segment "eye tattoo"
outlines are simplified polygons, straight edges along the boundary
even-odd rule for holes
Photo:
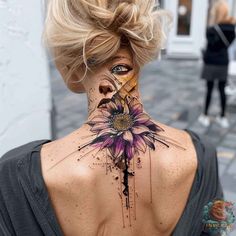
[[[120,64],[115,66],[111,69],[112,74],[119,75],[125,75],[133,69],[129,66],[124,64]]]

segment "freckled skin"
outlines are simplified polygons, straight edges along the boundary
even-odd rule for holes
[[[118,167],[114,165],[114,155],[105,148],[100,151],[91,145],[95,134],[91,131],[92,127],[85,123],[81,128],[60,139],[44,145],[41,151],[42,170],[44,179],[59,223],[66,236],[83,235],[141,236],[146,235],[170,235],[179,219],[183,211],[190,191],[197,166],[196,152],[190,137],[186,132],[169,127],[156,121],[152,121],[165,131],[159,133],[168,139],[175,140],[185,148],[180,148],[176,145],[172,145],[168,148],[161,143],[153,142],[156,149],[151,149],[146,145],[145,151],[133,154],[128,171],[133,174],[128,177],[130,199],[129,208],[127,208],[127,201],[122,192],[125,186],[121,184],[125,176],[121,170],[122,162]],[[121,98],[127,95],[136,98],[142,104],[138,89],[139,69],[133,63],[132,56],[128,50],[122,49],[117,53],[118,59],[112,60],[89,73],[87,78],[83,81],[83,87],[87,93],[88,99],[88,121],[99,114],[98,104],[104,99],[111,99],[119,90]],[[122,130],[125,126],[118,116],[115,128]],[[130,141],[130,134],[122,131],[126,139]],[[134,78],[130,86],[126,85],[130,78]],[[126,72],[121,71],[131,67],[133,69]],[[126,122],[131,121],[124,115]],[[133,125],[128,123],[127,127]],[[150,202],[150,195],[153,200]],[[115,66],[115,71],[111,71]],[[77,150],[80,145],[80,151]],[[126,90],[122,90],[125,86]]]

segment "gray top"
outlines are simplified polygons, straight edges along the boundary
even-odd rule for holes
[[[43,144],[50,142],[52,140],[37,140],[13,149],[5,154],[0,160],[0,235],[3,236],[56,236],[62,236],[63,234],[50,201],[48,193],[42,175],[40,159],[40,150]],[[197,152],[198,161],[198,165],[196,174],[186,206],[178,223],[172,235],[175,236],[189,236],[208,235],[203,233],[202,214],[204,205],[216,198],[223,198],[223,193],[218,174],[218,165],[216,155],[216,151],[214,147],[204,139],[196,134],[192,131],[186,130],[191,136]]]

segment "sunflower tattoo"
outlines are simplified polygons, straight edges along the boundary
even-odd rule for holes
[[[134,98],[129,99],[126,97],[123,105],[120,100],[116,98],[112,99],[107,105],[100,108],[100,114],[95,116],[88,123],[91,127],[91,132],[96,133],[97,137],[90,143],[92,146],[97,147],[101,149],[108,148],[115,164],[119,163],[123,159],[121,158],[127,157],[127,161],[131,161],[135,154],[142,152],[146,152],[147,147],[152,148],[150,149],[155,150],[154,142],[158,139],[157,133],[163,131],[163,129],[152,122],[149,116],[143,112],[143,108],[141,104]]]

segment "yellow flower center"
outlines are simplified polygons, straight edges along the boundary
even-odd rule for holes
[[[118,114],[113,117],[113,125],[114,129],[115,129],[119,131],[124,131],[128,129],[133,125],[133,121],[130,115],[128,114]]]

